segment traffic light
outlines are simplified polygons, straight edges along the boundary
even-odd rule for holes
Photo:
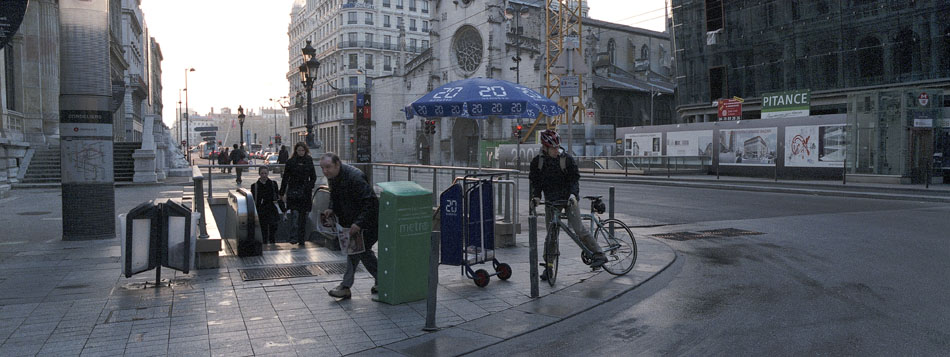
[[[283,143],[281,141],[281,137],[280,135],[276,135],[275,138],[275,143],[279,145],[279,144]]]
[[[349,142],[351,144],[353,144],[355,141],[353,137],[351,136],[350,135]]]
[[[436,132],[436,122],[433,120],[428,120],[424,121],[424,133],[428,135],[437,133]]]
[[[514,137],[520,139],[522,135],[522,129],[523,129],[522,125],[518,124],[519,125],[516,125],[514,132]]]

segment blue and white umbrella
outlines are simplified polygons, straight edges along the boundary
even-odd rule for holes
[[[502,118],[534,118],[541,114],[549,116],[556,116],[566,112],[554,101],[529,88],[503,80],[482,78],[472,78],[452,82],[439,87],[407,106],[406,111],[407,119],[417,116],[426,117],[448,117],[481,118],[495,117]]]

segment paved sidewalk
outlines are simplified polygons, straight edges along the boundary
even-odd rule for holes
[[[159,288],[144,287],[143,282],[154,280],[154,271],[128,278],[120,277],[119,240],[62,242],[59,189],[19,189],[0,202],[0,294],[0,356],[41,355],[199,355],[277,355],[324,356],[358,354],[453,355],[469,351],[546,326],[614,298],[660,272],[676,258],[671,248],[652,238],[638,237],[639,258],[634,270],[622,278],[591,270],[580,262],[579,250],[570,240],[562,239],[561,269],[556,287],[541,286],[541,299],[529,298],[527,234],[518,235],[518,247],[497,250],[498,259],[513,266],[513,278],[503,282],[494,277],[486,288],[478,288],[454,266],[440,266],[438,295],[437,322],[441,332],[424,333],[425,301],[392,306],[370,300],[371,277],[365,272],[358,273],[352,299],[339,301],[328,296],[327,291],[339,283],[339,274],[304,278],[242,281],[240,270],[253,267],[342,262],[343,255],[321,248],[286,248],[252,258],[222,257],[221,267],[184,274],[165,269],[161,274],[171,285]],[[116,187],[117,213],[125,212],[148,198],[181,198],[184,178],[163,185]]]

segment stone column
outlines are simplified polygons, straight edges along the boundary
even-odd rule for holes
[[[141,149],[137,150],[133,153],[135,172],[133,178],[133,182],[140,183],[148,182],[153,183],[158,181],[158,177],[156,173],[156,158],[155,141],[152,133],[154,120],[143,120],[143,132]]]

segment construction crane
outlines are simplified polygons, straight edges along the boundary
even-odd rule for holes
[[[565,64],[573,58],[581,58],[580,64],[575,60],[572,66],[581,69],[585,67],[581,55],[570,56],[571,53],[583,54],[582,15],[585,0],[545,0],[545,31],[544,35],[546,45],[545,70],[543,94],[549,98],[559,97],[558,104],[568,111],[564,114],[553,118],[539,115],[521,138],[522,144],[527,140],[540,123],[544,120],[545,128],[551,129],[562,123],[574,124],[582,122],[584,112],[583,89],[578,90],[576,104],[573,96],[561,96],[561,82],[562,76],[570,76],[569,69]],[[582,74],[578,74],[578,84],[584,83]],[[574,73],[586,73],[586,71],[578,71]],[[569,138],[569,147],[571,142]]]

